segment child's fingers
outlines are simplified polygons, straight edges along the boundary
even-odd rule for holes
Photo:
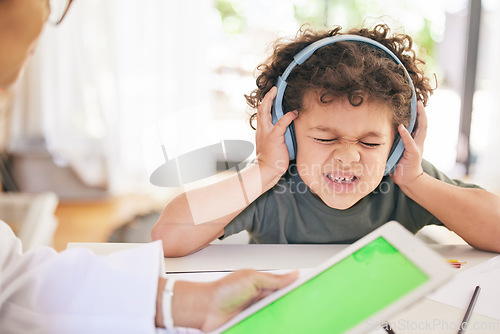
[[[272,124],[271,109],[274,98],[276,97],[277,89],[276,87],[272,87],[266,94],[263,99],[257,110],[257,127],[264,128],[271,128]]]
[[[410,134],[404,125],[400,124],[398,128],[398,131],[400,135],[404,145],[405,149],[405,153],[412,154],[418,154],[418,148],[416,143],[414,139]]]
[[[283,136],[288,126],[297,118],[298,114],[296,111],[290,111],[292,112],[287,112],[274,126],[274,130],[276,134],[280,135],[278,136]]]
[[[414,134],[414,140],[417,146],[423,149],[423,147],[427,132],[427,119],[425,111],[425,109],[422,102],[420,100],[417,105],[417,127]]]

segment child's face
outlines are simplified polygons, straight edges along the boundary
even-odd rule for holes
[[[347,209],[371,192],[379,185],[383,176],[387,159],[393,143],[394,133],[392,122],[392,109],[387,105],[365,100],[360,106],[355,107],[350,104],[347,99],[337,100],[328,104],[324,104],[318,101],[318,95],[311,91],[304,96],[303,109],[294,123],[297,143],[297,165],[300,176],[310,189],[330,207],[338,209]]]

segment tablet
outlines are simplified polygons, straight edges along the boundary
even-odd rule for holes
[[[245,310],[225,325],[212,332],[233,334],[248,333],[362,333],[376,329],[392,315],[425,296],[448,280],[455,273],[440,255],[436,253],[398,223],[389,222],[338,253],[313,270],[290,285],[268,296]]]

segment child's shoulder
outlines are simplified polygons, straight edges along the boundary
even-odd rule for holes
[[[424,172],[434,177],[441,175],[446,175],[438,169],[438,168],[428,161],[424,159],[422,159],[422,163],[421,164]]]
[[[424,159],[422,159],[422,166],[424,173],[425,173],[437,179],[447,183],[455,185],[460,187],[471,188],[481,188],[481,187],[475,184],[471,183],[467,183],[461,180],[457,179],[453,179],[451,178],[431,163],[428,161]]]

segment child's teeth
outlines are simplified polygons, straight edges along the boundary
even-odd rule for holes
[[[336,182],[343,183],[349,183],[353,182],[355,177],[350,178],[340,177],[334,177],[330,175],[329,174],[329,178]]]

